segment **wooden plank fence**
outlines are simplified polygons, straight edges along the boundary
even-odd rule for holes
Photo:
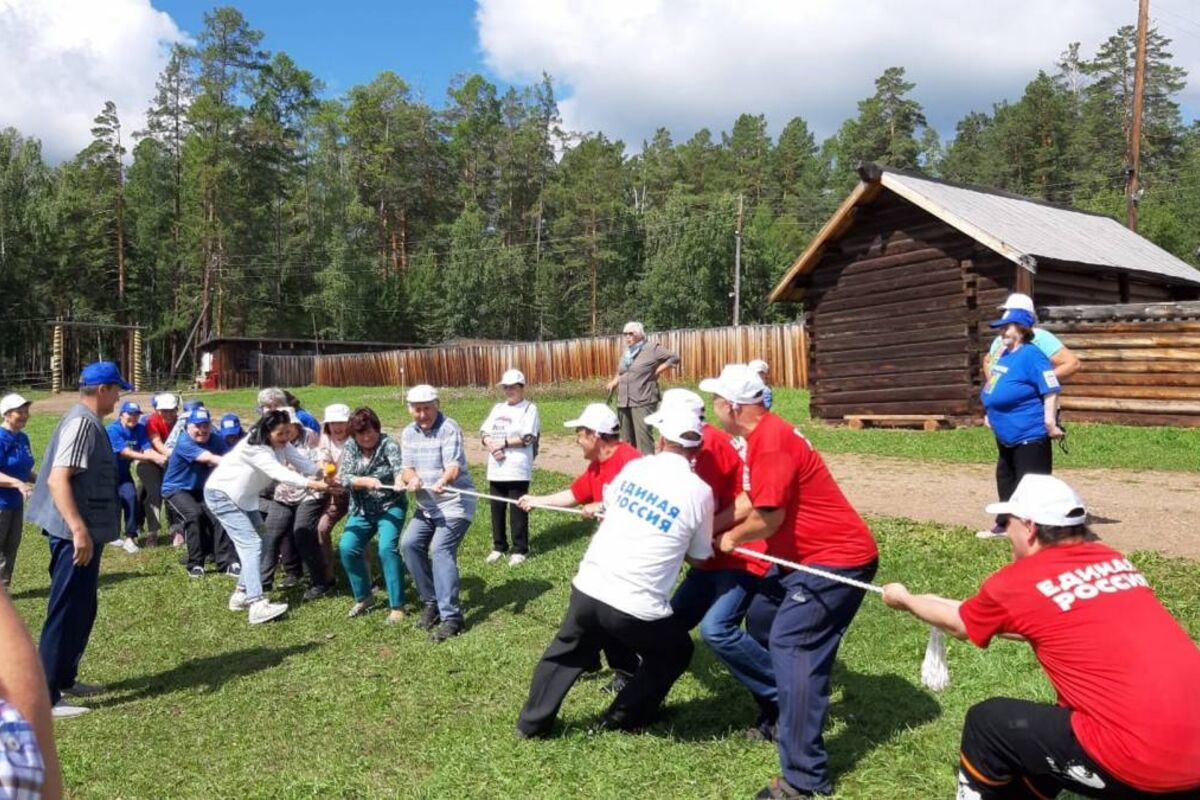
[[[623,343],[619,335],[541,342],[469,345],[342,355],[291,356],[262,356],[260,370],[260,385],[301,386],[313,384],[327,386],[401,386],[427,383],[440,387],[493,385],[508,367],[520,368],[532,385],[570,381],[601,381],[613,377]],[[675,330],[648,334],[648,338],[681,355],[681,365],[671,376],[691,381],[716,375],[724,364],[761,358],[769,363],[772,385],[802,389],[808,385],[807,355],[808,343],[803,324],[796,323],[700,329]]]

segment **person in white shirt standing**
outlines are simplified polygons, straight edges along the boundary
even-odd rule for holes
[[[540,429],[540,421],[537,406],[525,397],[526,378],[519,369],[509,369],[504,373],[499,384],[504,391],[505,401],[495,405],[481,427],[482,443],[489,453],[487,474],[491,495],[517,500],[528,493]],[[515,504],[490,500],[493,548],[486,558],[486,563],[494,563],[502,559],[509,549],[506,528],[506,510],[512,531],[512,553],[507,561],[512,567],[525,561],[528,555],[528,512]]]
[[[595,663],[606,639],[613,638],[637,652],[641,665],[603,713],[599,728],[631,731],[651,722],[675,681],[687,668],[694,648],[687,629],[673,618],[669,599],[685,557],[701,560],[712,555],[714,500],[710,487],[691,470],[702,441],[701,422],[691,410],[675,406],[648,416],[646,422],[660,431],[656,454],[629,462],[604,491],[604,519],[588,547],[573,582],[569,606],[558,633],[535,669],[528,697],[516,725],[519,738],[547,736],[566,693],[582,673]]]

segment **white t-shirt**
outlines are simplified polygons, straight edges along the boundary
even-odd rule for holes
[[[572,585],[586,595],[642,620],[656,620],[672,615],[669,598],[686,555],[701,561],[711,556],[714,503],[711,488],[692,472],[688,460],[675,453],[662,453],[630,461],[605,489],[605,518],[591,540]]]
[[[205,491],[221,491],[240,509],[248,511],[257,509],[259,495],[275,481],[298,487],[307,487],[308,476],[317,477],[320,473],[319,468],[292,445],[288,444],[278,450],[268,445],[251,445],[245,437],[231,450],[223,456],[219,464],[214,468],[205,485]]]
[[[484,436],[509,439],[530,436],[537,437],[540,433],[540,420],[536,404],[524,399],[518,404],[510,405],[506,402],[496,403],[479,430]],[[503,461],[498,461],[489,454],[487,476],[489,481],[531,481],[533,462],[533,445],[518,447],[509,446],[504,452]]]

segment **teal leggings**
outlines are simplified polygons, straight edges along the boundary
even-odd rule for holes
[[[341,563],[349,579],[356,602],[367,598],[371,592],[371,584],[368,574],[366,549],[372,537],[379,532],[378,551],[391,609],[398,609],[403,606],[404,594],[404,565],[398,549],[398,544],[405,517],[405,508],[393,507],[379,516],[369,517],[355,515],[348,517],[338,546]]]

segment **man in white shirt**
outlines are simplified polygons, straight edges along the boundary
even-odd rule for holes
[[[688,631],[671,616],[670,596],[685,557],[702,560],[712,555],[713,493],[691,468],[702,441],[701,422],[690,410],[673,406],[648,417],[646,421],[660,431],[656,454],[629,462],[605,489],[604,520],[594,535],[573,582],[570,603],[558,633],[535,669],[528,698],[517,723],[517,735],[524,739],[548,734],[564,697],[580,675],[595,663],[603,643],[611,637],[637,652],[642,662],[602,716],[600,727],[630,731],[650,723],[673,684],[689,665],[693,647]]]

